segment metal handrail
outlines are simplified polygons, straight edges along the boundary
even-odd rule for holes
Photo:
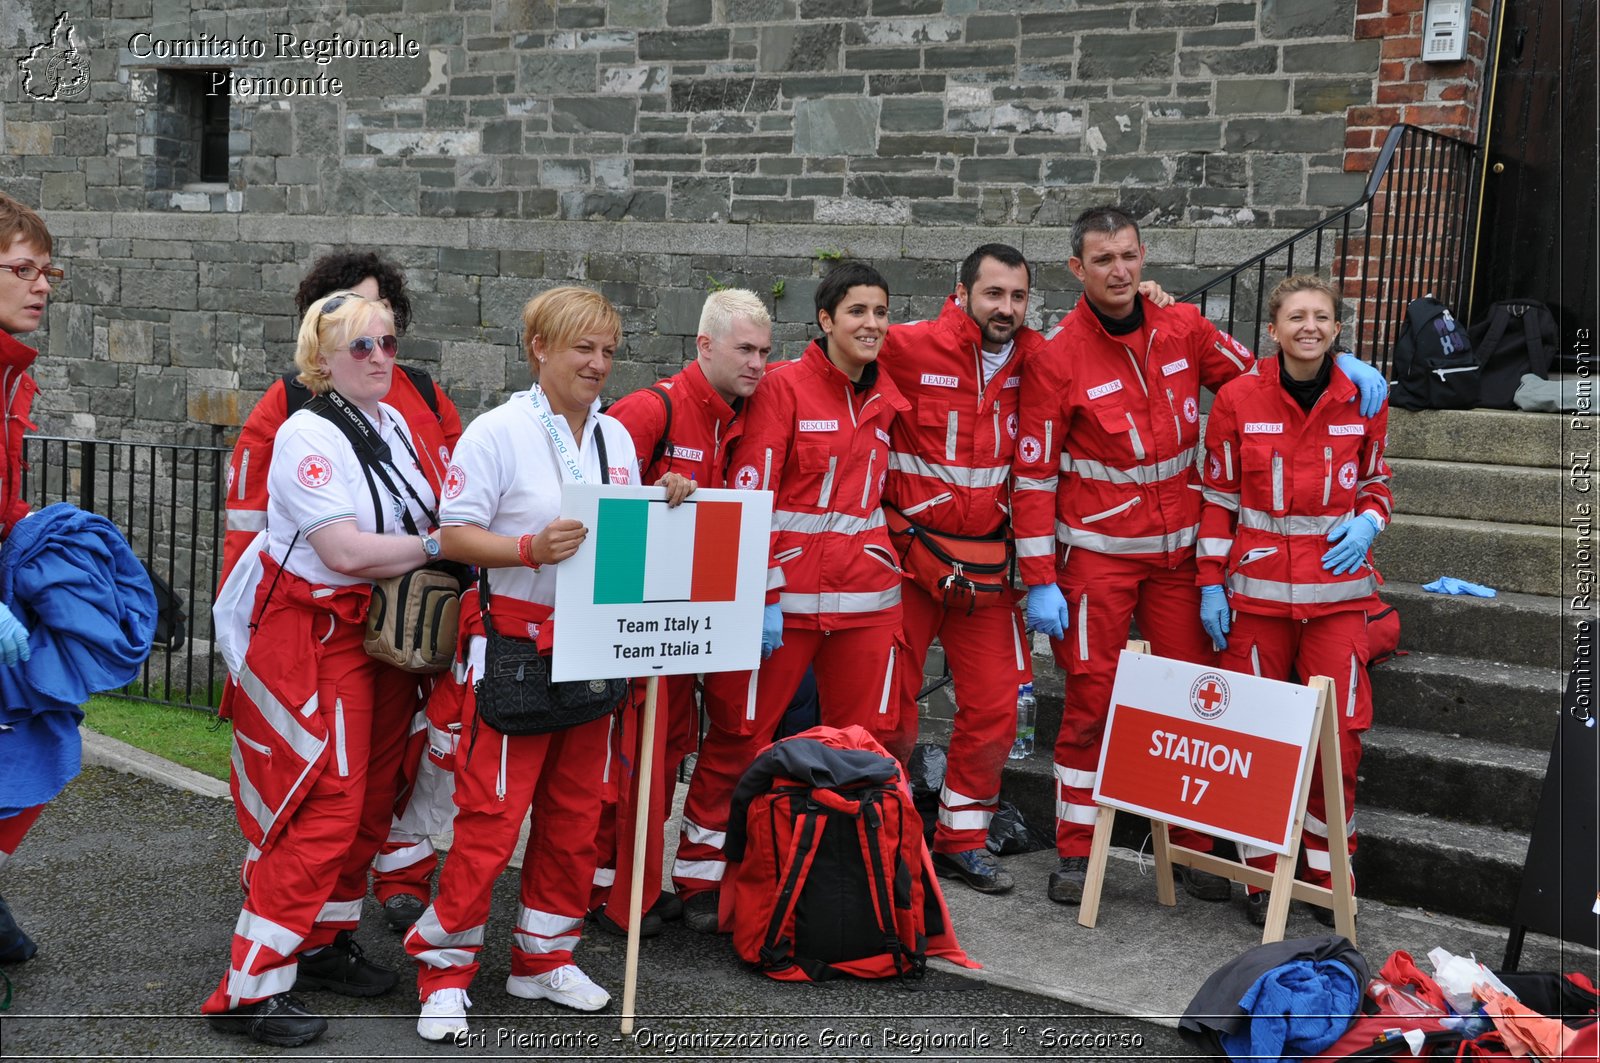
[[[1399,124],[1390,128],[1359,198],[1321,221],[1276,243],[1237,266],[1179,297],[1199,304],[1202,313],[1243,342],[1258,347],[1264,332],[1262,318],[1270,275],[1308,271],[1332,279],[1346,298],[1346,343],[1386,372],[1407,304],[1420,294],[1433,293],[1448,305],[1457,307],[1471,269],[1467,231],[1474,144],[1413,125]],[[1213,301],[1220,302],[1226,285],[1226,312],[1213,315]],[[1253,317],[1240,317],[1240,304],[1253,301]]]

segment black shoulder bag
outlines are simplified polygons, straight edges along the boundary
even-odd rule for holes
[[[493,626],[489,608],[490,591],[487,567],[479,569],[478,598],[486,636],[483,671],[474,684],[477,718],[503,735],[519,736],[553,732],[586,723],[609,714],[627,692],[627,679],[553,682],[550,677],[550,659],[539,652],[534,641],[501,634]],[[604,484],[610,482],[603,430],[597,425],[595,439]]]

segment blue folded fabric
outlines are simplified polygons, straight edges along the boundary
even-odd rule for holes
[[[29,630],[30,661],[0,669],[0,792],[0,818],[52,799],[79,770],[81,751],[77,727],[90,694],[121,687],[136,678],[150,651],[158,610],[149,577],[117,527],[105,518],[59,502],[15,524],[0,551],[0,597]]]
[[[1361,1002],[1362,987],[1350,967],[1336,960],[1311,961],[1300,959],[1266,971],[1239,1000],[1239,1006],[1249,1017],[1249,1023],[1237,1033],[1218,1036],[1230,1058],[1285,1063],[1318,1054],[1338,1040],[1350,1026]]]
[[[1488,598],[1496,597],[1497,593],[1495,589],[1453,577],[1443,576],[1433,582],[1422,586],[1425,591],[1450,595],[1464,595]]]

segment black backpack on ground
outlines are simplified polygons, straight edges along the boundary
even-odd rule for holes
[[[1527,298],[1494,302],[1485,319],[1471,326],[1468,335],[1481,367],[1480,407],[1515,409],[1514,397],[1525,373],[1547,379],[1557,347],[1555,318],[1545,304]]]
[[[152,640],[152,648],[171,652],[180,649],[186,641],[188,616],[184,599],[177,594],[170,584],[141,559],[142,564],[150,580],[155,597],[158,611],[156,628]]]
[[[1430,295],[1423,295],[1408,303],[1403,324],[1394,351],[1393,374],[1394,386],[1390,394],[1391,405],[1407,409],[1468,409],[1479,405],[1481,371],[1465,329],[1461,327],[1446,305]]]

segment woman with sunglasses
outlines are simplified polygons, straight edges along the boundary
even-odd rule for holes
[[[304,1045],[327,1029],[289,990],[325,989],[349,996],[377,996],[394,987],[396,974],[366,961],[350,934],[359,919],[368,866],[389,828],[398,765],[415,699],[416,677],[369,657],[363,647],[371,581],[416,570],[440,553],[432,532],[436,502],[402,417],[381,400],[389,391],[397,346],[392,313],[383,305],[346,290],[314,302],[301,325],[295,358],[301,380],[318,398],[288,418],[278,432],[270,465],[266,544],[252,612],[253,630],[231,703],[234,730],[233,789],[240,828],[256,851],[246,898],[233,935],[230,968],[203,1007],[215,1027],[277,1046]],[[376,476],[356,450],[356,439],[378,464]]]

